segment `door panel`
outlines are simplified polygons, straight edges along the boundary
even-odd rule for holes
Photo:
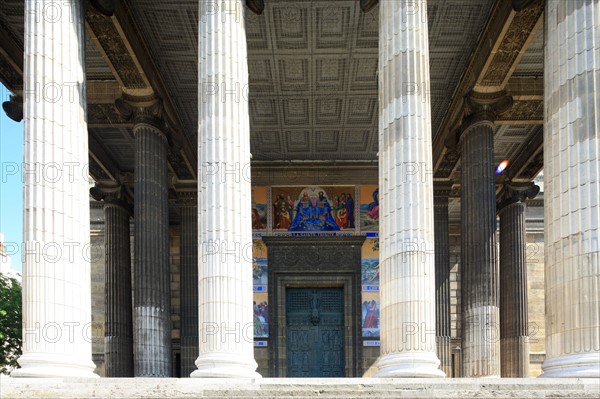
[[[343,289],[339,288],[327,289],[303,289],[288,288],[286,292],[287,344],[287,377],[344,377],[344,328],[343,305]]]

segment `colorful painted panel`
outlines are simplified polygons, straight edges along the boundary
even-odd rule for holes
[[[361,268],[361,275],[362,291],[379,291],[379,258],[364,259],[363,257]]]
[[[364,242],[361,249],[361,272],[362,294],[362,329],[363,337],[368,338],[378,338],[380,333],[379,328],[379,314],[380,298],[379,287],[380,283],[379,266],[379,242],[378,238],[367,238]]]
[[[267,226],[267,187],[257,186],[252,186],[252,230],[265,230]]]
[[[363,302],[362,303],[362,333],[363,337],[379,337],[380,333],[380,309],[379,292],[363,292],[362,295]]]
[[[254,323],[254,334],[255,338],[268,338],[268,324],[267,320],[268,314],[267,296],[268,284],[268,273],[267,250],[266,246],[260,238],[253,240],[253,285],[254,291],[253,295]]]
[[[273,187],[273,229],[298,232],[309,231],[336,231],[355,228],[355,201],[353,197],[354,187],[350,186],[328,186],[324,187],[311,186],[307,187]]]
[[[360,191],[360,215],[361,231],[378,231],[379,225],[379,196],[378,187],[373,185],[369,185],[367,186],[361,186]]]
[[[253,276],[254,292],[266,292],[267,290],[268,283],[267,258],[254,258],[253,263]]]
[[[254,300],[253,304],[254,314],[254,338],[264,338],[268,337],[268,304],[267,293],[254,293]]]

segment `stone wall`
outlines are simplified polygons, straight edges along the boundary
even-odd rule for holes
[[[530,342],[530,377],[537,377],[542,373],[541,365],[545,358],[545,327],[544,272],[544,242],[543,219],[543,207],[539,206],[533,207],[529,205],[526,209],[527,227],[527,249],[528,297],[529,334]]]
[[[544,260],[543,207],[527,207],[527,248],[529,317],[530,333],[530,377],[535,377],[541,374],[541,364],[545,357],[544,284]],[[104,377],[104,324],[105,320],[104,287],[105,283],[104,270],[104,213],[100,204],[92,202],[91,211],[91,243],[93,249],[91,271],[92,295],[92,341],[93,359],[97,366],[96,373]],[[450,266],[452,351],[455,364],[453,377],[459,377],[460,345],[460,238],[456,225],[450,225]],[[179,241],[180,235],[179,226],[172,225],[170,229],[171,293],[171,306],[173,326],[172,330],[174,365],[173,376],[179,376],[180,303],[179,256]],[[362,371],[366,377],[375,373],[374,365],[379,357],[379,347],[368,347],[362,346]],[[258,372],[264,377],[270,377],[268,369],[269,349],[264,347],[255,347],[255,358],[258,364]],[[133,259],[133,222],[131,228],[132,261]]]

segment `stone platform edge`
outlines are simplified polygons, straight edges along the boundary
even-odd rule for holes
[[[475,379],[471,378],[449,379],[381,379],[351,378],[329,379],[271,378],[255,379],[127,378],[113,378],[90,379],[70,378],[52,378],[44,379],[12,378],[2,375],[0,379],[0,399],[27,398],[109,398],[113,399],[138,398],[292,398],[333,398],[337,399],[356,398],[538,398],[600,398],[600,379],[507,379],[493,378]]]

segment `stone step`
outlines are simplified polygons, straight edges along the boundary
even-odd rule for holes
[[[319,399],[434,398],[600,398],[600,379],[360,379],[276,379],[266,378],[261,380],[187,379],[140,378],[112,379],[19,379],[0,376],[0,399],[25,398],[108,398],[113,399],[144,398],[205,398],[268,399],[273,398],[304,399]]]

